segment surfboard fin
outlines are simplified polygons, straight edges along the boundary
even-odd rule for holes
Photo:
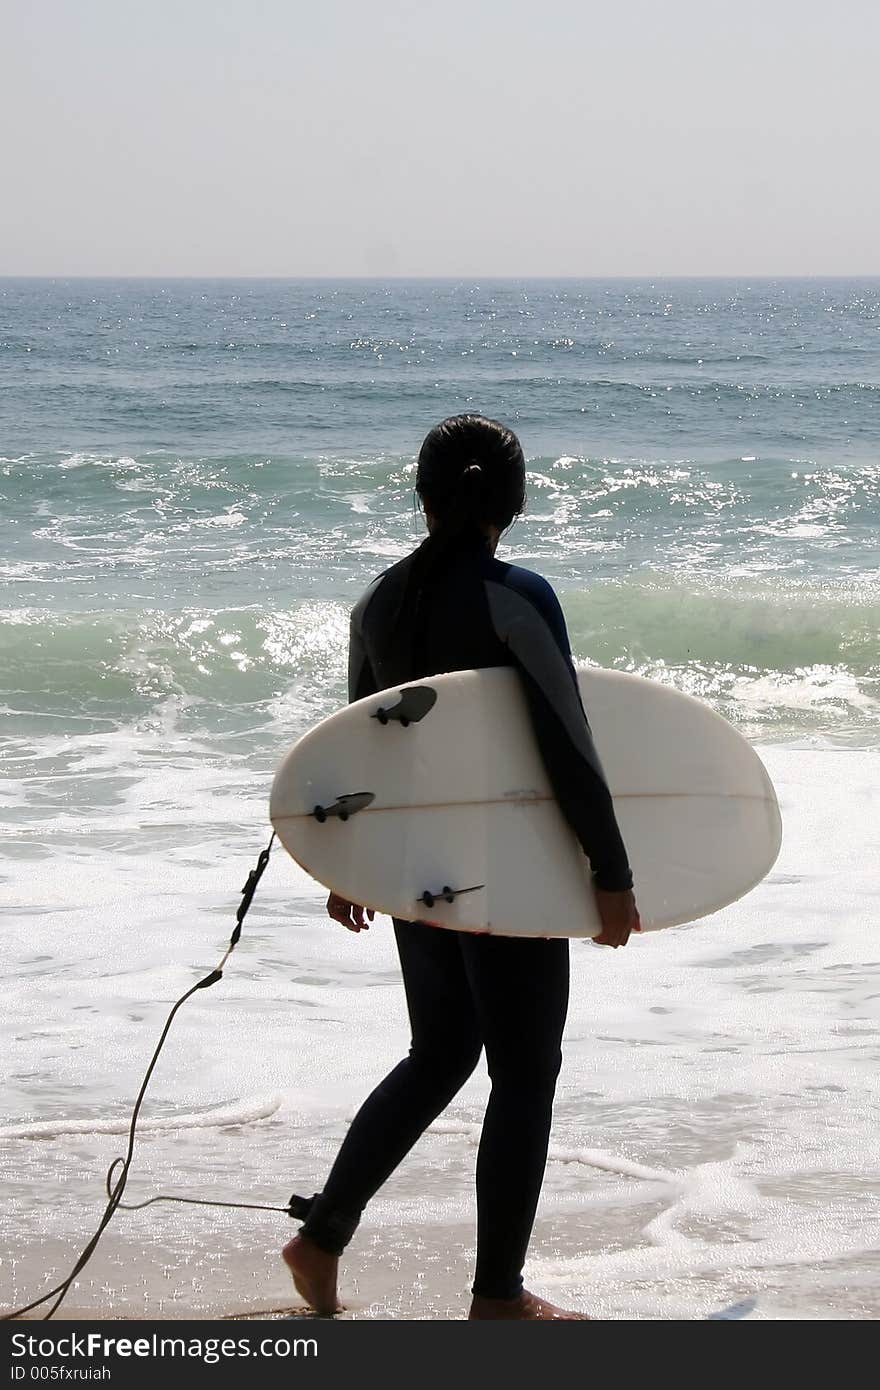
[[[437,699],[437,692],[429,686],[414,686],[401,690],[399,704],[388,708],[381,706],[371,717],[376,718],[383,726],[393,721],[399,722],[404,729],[411,724],[419,722],[433,707]]]
[[[453,889],[446,885],[437,893],[433,893],[427,890],[417,898],[417,902],[422,903],[428,908],[432,908],[438,900],[444,900],[451,904],[457,896],[482,889],[486,885],[477,885],[462,889]]]
[[[360,792],[340,795],[332,805],[325,807],[319,805],[315,806],[312,814],[319,823],[324,823],[329,817],[337,817],[344,822],[359,811],[370,805],[375,798],[375,794],[370,792]]]

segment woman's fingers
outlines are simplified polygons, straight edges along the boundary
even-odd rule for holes
[[[327,901],[327,912],[332,919],[351,930],[356,930],[352,923],[351,916],[352,904],[338,894],[331,892]]]
[[[367,924],[364,920],[364,908],[351,902],[338,894],[330,892],[326,906],[329,916],[350,930],[356,932],[369,929]],[[373,910],[367,910],[368,917],[371,921],[374,915]]]
[[[597,936],[593,938],[594,942],[601,945],[607,945],[615,948],[626,945],[628,939],[630,934],[629,929],[619,929],[613,930],[605,929]]]

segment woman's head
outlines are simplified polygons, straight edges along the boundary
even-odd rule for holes
[[[525,497],[525,460],[519,441],[513,432],[498,422],[480,415],[464,414],[447,418],[430,431],[422,444],[418,459],[416,489],[427,515],[439,528],[454,531],[494,528],[502,532],[523,509]]]
[[[515,435],[500,423],[482,416],[469,414],[450,417],[433,428],[424,440],[418,458],[416,489],[429,523],[429,533],[411,558],[394,623],[404,637],[404,648],[411,645],[418,621],[423,588],[442,573],[444,563],[462,547],[483,536],[494,540],[524,508],[525,463],[522,449]]]

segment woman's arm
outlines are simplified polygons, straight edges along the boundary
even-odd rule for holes
[[[348,699],[350,703],[376,692],[378,688],[367,655],[360,627],[355,619],[356,609],[351,618],[349,642],[348,673]]]
[[[378,688],[366,651],[362,631],[362,615],[373,589],[373,584],[353,610],[350,621],[348,663],[348,699],[350,703],[376,692]],[[350,901],[331,891],[326,906],[329,916],[352,931],[369,930],[369,923],[374,919],[374,912]]]
[[[511,571],[505,583],[486,581],[492,623],[519,668],[534,731],[554,794],[589,859],[597,889],[620,893],[632,888],[632,875],[607,783],[580,696],[564,616],[552,587],[541,577],[521,570]]]
[[[379,690],[366,650],[363,634],[363,616],[382,576],[381,574],[367,589],[351,613],[349,633],[348,678],[348,698],[349,704]]]

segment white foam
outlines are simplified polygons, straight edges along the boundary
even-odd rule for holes
[[[217,1107],[200,1113],[139,1118],[138,1134],[195,1129],[213,1128],[251,1124],[275,1114],[282,1104],[281,1096],[273,1096],[251,1101]],[[84,1118],[60,1121],[0,1126],[0,1141],[41,1139],[48,1140],[72,1135],[111,1134],[127,1134],[130,1126],[130,1117],[118,1119]]]
[[[593,1149],[584,1148],[574,1149],[551,1144],[548,1151],[548,1162],[580,1165],[619,1175],[654,1183],[678,1185],[681,1180],[676,1174],[632,1162],[623,1157]],[[481,1125],[439,1120],[430,1125],[430,1133],[462,1136],[472,1145],[478,1145],[482,1134]]]
[[[761,748],[779,794],[785,830],[782,853],[771,875],[750,896],[700,925],[645,937],[618,953],[574,943],[571,1004],[544,1200],[527,1275],[620,1316],[689,1315],[755,1296],[760,1316],[826,1316],[844,1284],[865,1302],[878,1297],[877,1270],[865,1253],[877,1241],[876,1048],[880,978],[875,949],[878,906],[876,791],[880,749]],[[6,1069],[5,1169],[12,1196],[0,1222],[7,1249],[74,1227],[76,1202],[92,1200],[171,1002],[216,962],[228,936],[243,879],[265,837],[267,769],[206,758],[170,724],[171,735],[147,730],[126,749],[120,735],[87,735],[95,764],[68,805],[42,802],[25,774],[16,787],[31,819],[33,856],[7,860],[0,901],[7,908],[5,997],[0,1033]],[[223,980],[181,1009],[150,1088],[132,1182],[139,1198],[173,1187],[234,1200],[243,1191],[271,1201],[320,1186],[351,1113],[408,1046],[405,1006],[387,920],[354,937],[325,918],[321,890],[280,853],[274,855]],[[471,1220],[473,1157],[488,1087],[482,1067],[385,1190],[376,1209],[394,1215],[413,1182],[419,1186],[418,1221]],[[115,805],[83,802],[90,777],[112,776],[115,760],[133,773]],[[204,1218],[187,1211],[174,1219],[197,1240]],[[72,1214],[45,1200],[63,1189]],[[773,1270],[799,1271],[782,1288]],[[150,1225],[151,1239],[165,1241],[164,1226]]]

